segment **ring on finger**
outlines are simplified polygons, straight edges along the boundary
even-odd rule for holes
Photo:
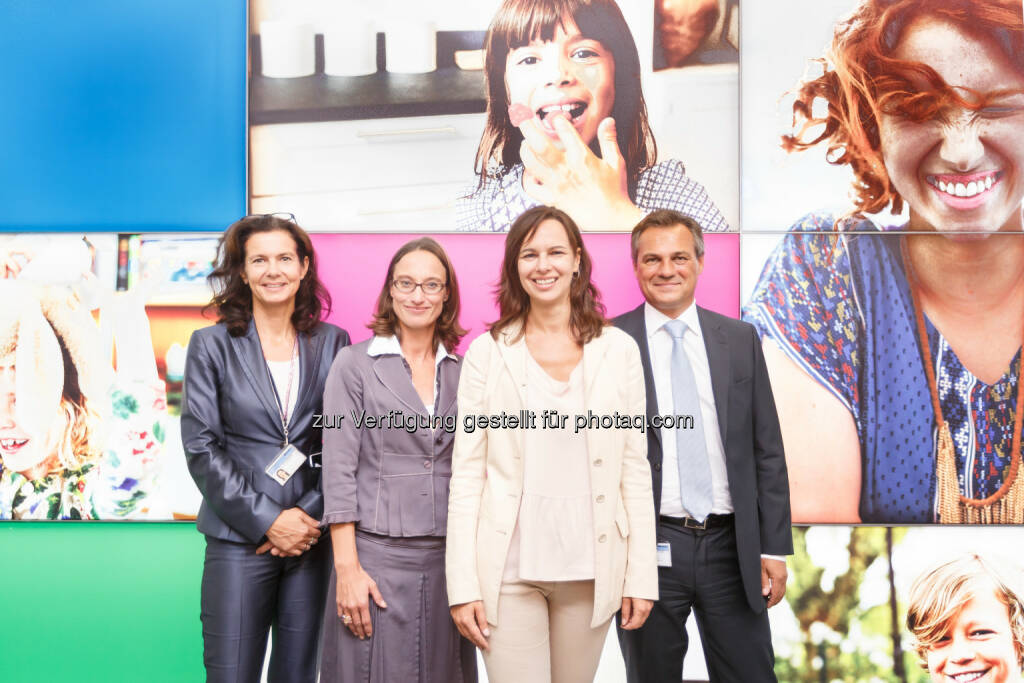
[[[347,624],[351,624],[353,620],[351,615],[347,614],[343,614],[341,618],[342,622],[347,625]]]

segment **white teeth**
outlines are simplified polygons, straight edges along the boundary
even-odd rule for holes
[[[536,284],[541,285],[546,285],[554,283],[556,280],[556,278],[549,278],[547,279],[541,279],[535,280]]]
[[[546,113],[550,113],[558,111],[568,112],[581,105],[574,103],[569,104],[553,105],[542,107],[542,111]]]
[[[28,439],[17,439],[10,438],[6,439],[0,439],[0,448],[8,449],[21,446],[27,443]]]
[[[964,198],[968,198],[973,197],[993,187],[997,179],[995,175],[989,175],[981,179],[974,180],[966,183],[960,182],[957,183],[940,180],[933,177],[929,177],[929,182],[940,191],[953,196]]]

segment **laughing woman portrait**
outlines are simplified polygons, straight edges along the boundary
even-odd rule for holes
[[[328,372],[337,350],[348,344],[348,333],[320,319],[330,307],[330,298],[317,276],[316,258],[309,236],[292,220],[275,215],[246,216],[229,227],[220,241],[215,269],[210,276],[219,323],[194,332],[188,346],[181,419],[182,440],[188,467],[203,497],[197,527],[207,540],[201,591],[201,613],[207,681],[259,682],[270,629],[274,630],[268,680],[290,683],[314,683],[317,678],[316,655],[329,566],[330,544],[318,542],[323,503],[316,457],[320,450],[320,430],[314,428],[314,415],[321,412],[321,397]]]
[[[793,108],[795,128],[783,143],[790,151],[823,146],[830,163],[852,167],[856,205],[842,218],[811,214],[798,222],[769,259],[743,315],[761,332],[781,420],[791,482],[794,522],[969,523],[1024,523],[1024,473],[1020,473],[1022,412],[1021,347],[1024,336],[1024,242],[1021,207],[1024,190],[1024,25],[1020,0],[864,0],[838,26],[821,75],[800,85]],[[897,214],[907,207],[904,225],[880,226],[865,217],[888,209]]]

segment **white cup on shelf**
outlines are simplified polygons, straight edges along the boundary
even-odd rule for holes
[[[426,73],[436,70],[436,56],[437,52],[435,24],[431,21],[415,19],[394,19],[387,26],[385,38],[387,71],[393,73]]]
[[[377,72],[377,48],[375,27],[373,21],[350,21],[334,20],[323,25],[324,47],[324,74],[335,76],[359,76]]]
[[[278,78],[292,78],[308,76],[315,74],[315,52],[314,31],[311,24],[288,20],[265,20],[260,22],[260,41],[262,68],[262,74],[267,77]]]

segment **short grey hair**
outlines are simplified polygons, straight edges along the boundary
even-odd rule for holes
[[[650,213],[633,228],[631,235],[631,252],[633,264],[637,262],[640,235],[650,228],[666,228],[682,226],[687,228],[693,237],[695,252],[698,259],[704,258],[705,248],[703,231],[699,223],[693,218],[676,211],[668,209],[660,209]]]

